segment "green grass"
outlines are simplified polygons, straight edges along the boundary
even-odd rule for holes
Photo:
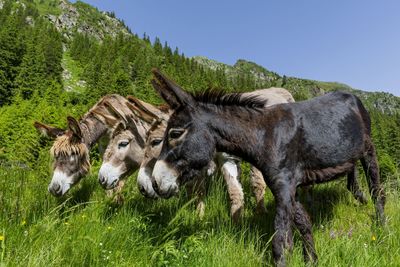
[[[83,68],[74,60],[72,58],[69,53],[70,52],[64,52],[63,55],[62,61],[62,65],[63,69],[67,71],[69,73],[69,77],[67,79],[63,79],[64,88],[76,92],[82,92],[84,91],[86,87],[84,85],[80,84],[82,82],[81,79],[83,71]]]
[[[269,191],[266,196],[266,204],[270,214],[258,217],[253,214],[254,201],[249,191],[249,183],[246,177],[243,182],[246,195],[246,206],[245,215],[240,225],[234,225],[229,218],[228,198],[221,178],[215,178],[210,186],[206,202],[206,212],[203,220],[199,220],[194,210],[194,203],[182,192],[179,198],[172,198],[168,200],[149,200],[142,197],[135,186],[135,178],[131,177],[123,193],[126,202],[121,206],[116,205],[111,199],[107,199],[103,190],[98,186],[95,174],[86,178],[63,199],[55,199],[47,193],[50,171],[42,166],[41,171],[26,170],[3,166],[0,170],[0,236],[4,238],[0,243],[0,266],[263,266],[272,264],[270,241],[273,235],[273,216],[274,204]],[[313,204],[307,206],[313,221],[313,229],[319,260],[319,266],[400,266],[400,219],[399,182],[394,182],[389,189],[386,210],[388,222],[384,228],[376,227],[373,222],[374,209],[372,203],[364,206],[358,204],[346,190],[344,180],[316,187],[313,194]],[[296,233],[293,256],[289,260],[291,266],[304,266],[300,238]]]
[[[50,14],[55,15],[57,16],[61,14],[61,10],[59,7],[59,1],[49,0],[34,0],[34,2],[36,5],[40,14],[43,15]]]

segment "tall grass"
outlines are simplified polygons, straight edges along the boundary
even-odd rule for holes
[[[36,171],[10,166],[0,166],[0,266],[263,266],[272,264],[270,242],[273,235],[273,225],[274,203],[269,191],[266,196],[267,216],[257,216],[253,214],[254,200],[250,194],[249,183],[245,176],[243,183],[246,192],[246,208],[244,218],[239,225],[233,224],[229,217],[228,197],[222,179],[215,177],[211,183],[206,201],[205,217],[200,221],[195,212],[193,200],[187,198],[185,192],[181,192],[180,197],[167,200],[149,200],[142,197],[135,187],[135,176],[131,177],[123,193],[125,200],[123,205],[118,205],[106,197],[104,191],[98,186],[95,174],[86,178],[63,199],[55,199],[46,192],[50,174],[47,169]],[[374,211],[372,203],[363,206],[358,203],[345,188],[345,182],[341,181],[318,186],[314,189],[313,200],[307,207],[313,221],[313,229],[320,266],[400,266],[400,226],[399,177],[392,177],[386,187],[388,194],[386,210],[388,221],[386,227],[378,227],[373,223]],[[293,255],[289,260],[290,266],[304,266],[300,236],[296,235]]]

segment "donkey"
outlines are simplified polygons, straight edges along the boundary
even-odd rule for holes
[[[68,117],[68,129],[66,130],[46,125],[36,121],[34,125],[40,132],[55,140],[50,151],[52,156],[55,160],[53,166],[54,174],[48,189],[51,194],[57,197],[65,195],[71,187],[78,183],[90,170],[89,151],[93,146],[97,142],[102,138],[106,138],[108,131],[118,123],[119,119],[109,109],[104,103],[110,103],[122,113],[129,114],[132,112],[124,105],[127,101],[125,98],[119,95],[114,94],[105,96],[94,105],[82,118],[79,122],[72,117]],[[137,129],[143,136],[150,126],[140,124]]]
[[[380,183],[379,170],[374,146],[371,139],[371,124],[369,114],[358,98],[352,94],[341,92],[334,92],[303,102],[279,104],[264,109],[264,102],[254,97],[243,97],[239,94],[224,94],[212,92],[195,95],[189,94],[157,70],[153,70],[154,78],[152,82],[154,88],[174,110],[168,122],[160,155],[152,172],[154,190],[162,197],[169,198],[179,192],[179,185],[191,180],[212,158],[215,150],[222,151],[238,156],[257,167],[262,173],[266,183],[273,193],[276,204],[276,213],[274,223],[275,232],[272,242],[273,257],[278,266],[286,266],[286,261],[284,255],[286,250],[291,252],[293,245],[292,225],[298,229],[302,237],[304,261],[317,261],[310,218],[303,206],[296,198],[296,187],[330,181],[351,170],[359,159],[365,171],[371,195],[374,202],[378,221],[384,223],[384,213],[385,195]]]

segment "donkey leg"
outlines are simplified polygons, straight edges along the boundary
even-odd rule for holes
[[[274,260],[277,266],[286,266],[285,253],[287,252],[291,253],[293,246],[293,237],[292,226],[294,218],[294,202],[296,187],[289,185],[288,181],[276,181],[282,179],[277,178],[279,179],[275,179],[275,184],[269,185],[275,198],[276,204],[276,213],[274,221],[274,226],[275,234],[272,241],[272,248]]]
[[[367,150],[363,158],[361,158],[361,162],[363,166],[364,171],[366,174],[368,184],[370,193],[375,206],[377,217],[379,223],[384,224],[385,222],[384,210],[385,200],[385,193],[380,183],[379,168],[377,161],[375,150],[373,145],[370,140],[367,145],[368,145]]]
[[[354,198],[360,202],[362,204],[366,204],[367,202],[367,200],[365,194],[361,191],[360,186],[357,179],[358,173],[356,166],[354,166],[347,175],[347,189],[353,194]]]
[[[206,192],[205,180],[207,180],[202,176],[200,176],[195,179],[192,183],[188,183],[186,186],[189,198],[197,197],[196,198],[196,212],[201,220],[204,216],[205,210],[205,206],[204,199]]]
[[[256,213],[259,214],[264,214],[267,212],[265,207],[264,198],[266,186],[262,173],[256,168],[253,166],[251,166],[250,173],[250,181],[253,193],[254,193],[256,200]]]
[[[315,249],[313,237],[312,232],[312,226],[311,221],[307,212],[299,201],[295,201],[294,208],[295,212],[294,213],[294,222],[296,227],[299,231],[302,237],[303,247],[303,254],[305,262],[317,262],[317,255]]]
[[[244,199],[243,190],[241,185],[238,179],[238,175],[240,171],[240,167],[234,160],[228,160],[223,163],[222,168],[222,173],[227,186],[228,192],[230,198],[231,206],[230,212],[232,219],[237,224],[242,216],[244,207]]]

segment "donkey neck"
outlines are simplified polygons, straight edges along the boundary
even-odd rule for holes
[[[211,117],[209,112],[205,115],[207,123],[215,138],[216,148],[219,151],[223,151],[239,157],[255,165],[261,165],[262,153],[264,149],[265,137],[270,134],[265,126],[265,115],[261,109],[253,109],[241,107],[225,106],[221,107],[213,108],[210,109],[212,114]]]
[[[82,131],[84,142],[89,149],[102,137],[107,133],[108,129],[107,125],[106,125],[102,122],[94,117],[90,115],[84,117],[79,123]]]

